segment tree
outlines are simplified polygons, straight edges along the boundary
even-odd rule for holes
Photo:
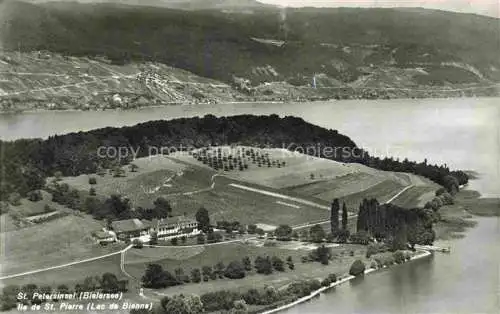
[[[287,264],[290,270],[293,270],[294,268],[294,264],[293,260],[291,256],[288,256],[286,260],[287,262]]]
[[[176,246],[178,245],[178,239],[175,237],[170,240],[171,244],[171,245]]]
[[[338,234],[337,238],[339,243],[346,243],[348,238],[349,238],[350,234],[349,230],[345,229],[341,229],[338,233]]]
[[[272,265],[275,270],[282,272],[285,270],[284,267],[284,263],[282,259],[276,256],[273,256],[271,260]]]
[[[239,235],[243,235],[247,232],[246,231],[245,225],[244,227],[243,225],[239,227],[238,230]]]
[[[176,295],[170,299],[168,303],[165,304],[165,308],[164,309],[165,313],[180,314],[191,314],[191,313],[188,306],[185,301],[185,297],[182,295]]]
[[[57,287],[57,292],[61,293],[62,294],[69,294],[70,292],[70,290],[68,286],[63,284],[62,284]]]
[[[6,311],[16,307],[18,301],[17,298],[18,293],[21,292],[21,288],[19,286],[15,285],[9,285],[4,287],[2,291],[2,295],[0,297],[0,310],[2,311]]]
[[[246,271],[251,271],[252,269],[252,264],[250,258],[247,256],[245,256],[242,260],[242,264],[243,264]]]
[[[103,292],[108,293],[115,293],[119,291],[120,289],[117,277],[113,274],[108,272],[103,274],[101,279],[100,286]]]
[[[132,242],[134,248],[142,249],[143,247],[143,243],[142,241],[138,239],[134,239]]]
[[[150,233],[150,239],[149,244],[152,245],[157,245],[158,243],[158,235],[156,231],[154,231]]]
[[[331,207],[331,218],[330,216],[331,230],[332,234],[336,235],[339,229],[339,214],[340,206],[339,201],[336,197],[332,202]]]
[[[190,295],[192,296],[185,297],[185,302],[189,310],[189,314],[200,314],[204,312],[204,306],[202,302],[200,297],[197,295]]]
[[[218,262],[214,267],[214,272],[220,279],[224,278],[224,272],[226,267],[225,266],[223,262]]]
[[[179,283],[188,283],[190,281],[188,276],[184,274],[184,270],[183,269],[179,267],[180,268],[176,268],[174,272],[176,279]]]
[[[62,177],[63,175],[61,171],[58,171],[54,172],[54,180],[57,182],[62,180]]]
[[[358,259],[359,260],[355,260],[351,266],[349,272],[350,275],[354,276],[358,276],[364,274],[365,268],[365,267],[364,263],[360,260]]]
[[[248,304],[255,305],[259,303],[260,299],[260,294],[258,290],[254,288],[251,288],[244,293],[243,293],[242,297],[245,301]]]
[[[240,300],[238,300],[234,301],[234,303],[233,307],[229,312],[229,314],[244,314],[248,313],[248,307],[244,299]]]
[[[199,268],[196,268],[191,271],[191,281],[195,283],[199,283],[201,280],[201,272]]]
[[[155,218],[166,218],[171,214],[172,210],[172,208],[170,204],[166,199],[162,197],[158,197],[153,203],[156,216]]]
[[[136,164],[132,163],[129,165],[129,168],[132,173],[133,172],[137,172],[138,168],[139,168]]]
[[[259,256],[255,259],[254,263],[257,273],[261,274],[265,274],[267,275],[272,273],[273,271],[273,269],[271,261],[269,257],[268,256],[264,257]]]
[[[395,261],[397,264],[401,264],[405,262],[406,260],[405,256],[403,252],[398,250],[399,251],[397,251],[393,253],[393,257]]]
[[[265,235],[265,231],[263,229],[259,228],[257,228],[256,231],[257,234],[261,237]]]
[[[201,230],[206,233],[210,230],[211,226],[210,225],[210,218],[207,210],[203,207],[199,208],[195,216],[197,222],[198,222],[200,230]]]
[[[125,175],[125,173],[123,169],[118,165],[114,167],[111,171],[113,175],[113,177],[124,177]]]
[[[205,236],[201,233],[197,235],[197,243],[200,244],[205,244]]]
[[[309,253],[309,259],[315,261],[317,261],[325,265],[329,265],[329,260],[331,256],[331,252],[329,248],[328,248],[323,245],[321,245],[321,246]]]
[[[277,240],[284,241],[290,241],[292,236],[293,230],[289,225],[281,225],[275,230],[275,234],[277,238]]]
[[[245,277],[245,271],[243,266],[241,262],[237,261],[233,261],[229,263],[229,264],[226,268],[225,272],[224,273],[225,277],[232,279],[240,279]]]
[[[451,175],[445,175],[443,179],[443,185],[450,194],[453,195],[457,193],[459,189],[459,182],[455,176]]]
[[[40,190],[34,190],[36,191],[32,191],[28,192],[27,196],[28,200],[32,201],[33,202],[37,202],[43,199],[43,198],[42,194]]]
[[[311,238],[312,242],[319,243],[323,242],[323,241],[326,236],[326,234],[324,230],[321,226],[322,225],[317,224],[317,225],[312,226],[309,233]]]
[[[347,230],[348,218],[348,213],[345,201],[343,204],[342,211],[342,230]]]
[[[100,287],[101,281],[99,277],[97,276],[89,276],[85,278],[83,283],[83,287],[85,291],[95,291]]]
[[[142,278],[143,287],[156,289],[169,287],[170,286],[174,286],[178,284],[178,282],[174,276],[170,273],[168,271],[164,271],[161,265],[157,264],[148,264],[147,268],[143,277]]]
[[[97,179],[94,177],[89,177],[88,182],[90,185],[94,185],[97,184]]]
[[[14,192],[9,195],[8,200],[9,203],[14,206],[18,206],[21,205],[21,196],[18,192]]]
[[[160,305],[163,310],[165,310],[167,306],[171,299],[171,297],[167,296],[163,297],[160,301]]]
[[[208,281],[212,276],[213,271],[211,266],[203,266],[202,269],[203,279],[204,281]]]
[[[247,231],[250,234],[255,234],[257,230],[257,226],[254,224],[250,224],[249,226],[248,224]]]

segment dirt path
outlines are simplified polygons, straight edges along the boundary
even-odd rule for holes
[[[130,245],[125,248],[119,251],[99,256],[72,262],[60,265],[44,268],[42,268],[34,270],[21,273],[4,276],[0,277],[0,280],[2,280],[19,277],[33,274],[51,270],[62,268],[70,266],[102,259],[115,255],[121,254],[125,252],[130,249],[133,245]]]

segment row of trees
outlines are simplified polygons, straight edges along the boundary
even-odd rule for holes
[[[418,208],[407,209],[391,204],[379,204],[376,199],[364,199],[360,205],[357,221],[357,228],[358,232],[363,231],[375,238],[379,241],[383,240],[390,243],[393,250],[402,249],[406,248],[407,242],[411,245],[418,244],[432,244],[435,238],[435,234],[432,228],[432,224],[436,219],[435,213],[431,210]]]
[[[101,220],[105,219],[110,220],[119,220],[133,218],[146,219],[150,220],[154,218],[166,218],[172,215],[172,207],[167,199],[160,197],[155,200],[152,208],[145,208],[139,207],[133,210],[132,205],[129,199],[118,194],[114,194],[104,199],[95,195],[86,195],[75,189],[71,189],[68,184],[55,181],[46,187],[53,196],[52,201],[68,207],[72,209],[81,211],[91,215],[95,218]]]
[[[206,147],[201,149],[197,152],[192,154],[193,157],[204,164],[208,165],[215,170],[220,170],[229,171],[237,169],[241,171],[248,169],[249,162],[260,167],[269,167],[267,168],[275,167],[280,168],[285,166],[287,162],[270,158],[269,153],[265,153],[258,150],[243,148],[237,148],[233,154],[229,154],[220,148],[218,148],[213,151]]]
[[[342,212],[341,225],[339,228],[339,218],[340,204],[339,199],[335,198],[331,205],[331,215],[330,219],[331,227],[331,232],[333,236],[337,238],[339,242],[344,243],[346,242],[349,236],[349,231],[347,227],[348,221],[348,213],[347,208],[345,203],[342,204]]]
[[[250,258],[247,256],[239,260],[232,261],[226,266],[222,261],[213,266],[207,265],[200,268],[195,268],[191,270],[190,275],[186,274],[182,268],[177,268],[173,274],[166,270],[159,264],[149,264],[142,279],[143,286],[148,288],[159,289],[191,282],[198,283],[202,281],[206,281],[226,278],[231,279],[240,279],[245,277],[247,272],[251,272],[255,268],[256,273],[268,275],[276,271],[284,272],[286,268],[292,270],[296,267],[290,255],[285,261],[276,256],[271,257],[267,256],[256,256],[253,266]]]

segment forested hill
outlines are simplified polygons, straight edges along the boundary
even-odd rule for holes
[[[269,82],[282,82],[296,86],[310,86],[314,75],[320,87],[372,87],[459,86],[473,83],[486,85],[500,81],[498,19],[476,15],[417,9],[334,9],[258,7],[255,11],[245,12],[218,10],[178,10],[157,7],[121,5],[114,3],[93,4],[70,2],[50,2],[36,5],[12,0],[4,0],[0,9],[2,49],[29,51],[44,50],[75,56],[105,56],[117,63],[156,61],[245,88]]]
[[[57,171],[61,171],[64,175],[76,176],[82,174],[95,173],[98,169],[115,167],[129,162],[129,159],[108,158],[99,154],[99,147],[111,147],[118,149],[139,150],[139,157],[149,155],[151,147],[160,150],[195,148],[219,145],[241,144],[250,146],[284,148],[295,151],[312,153],[316,156],[344,162],[359,162],[378,169],[396,171],[411,172],[427,177],[453,191],[461,184],[466,183],[468,178],[463,172],[451,172],[447,167],[430,165],[426,163],[417,163],[406,160],[402,162],[391,159],[381,159],[370,156],[364,152],[348,137],[337,132],[316,126],[296,117],[263,116],[245,115],[218,118],[212,115],[208,115],[201,118],[185,118],[166,121],[153,121],[128,127],[116,128],[106,128],[51,137],[47,139],[19,140],[12,142],[0,142],[0,152],[2,168],[0,183],[0,199],[8,197],[13,192],[24,194],[32,190],[42,188],[46,177],[51,176]],[[308,149],[312,147],[317,149],[313,152]]]

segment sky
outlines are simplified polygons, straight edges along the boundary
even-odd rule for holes
[[[474,13],[496,17],[500,17],[500,0],[361,0],[363,1],[355,0],[257,0],[260,2],[284,6],[297,7],[307,6],[320,7],[419,7],[467,13]]]

